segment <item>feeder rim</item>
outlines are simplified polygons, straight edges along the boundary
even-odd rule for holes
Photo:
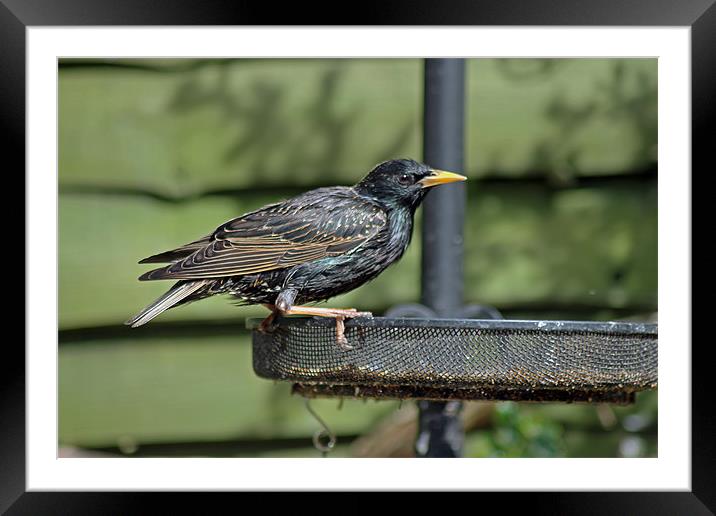
[[[345,320],[346,328],[355,327],[376,328],[445,328],[468,329],[501,330],[519,330],[552,333],[575,332],[590,332],[616,334],[637,334],[658,335],[658,323],[632,322],[625,322],[540,320],[473,319],[445,318],[394,318],[380,317],[366,318],[365,317]],[[279,327],[333,327],[335,323],[332,318],[318,317],[297,317],[292,316],[280,318],[276,321]],[[256,330],[263,319],[259,318],[247,318],[245,327],[250,330]]]

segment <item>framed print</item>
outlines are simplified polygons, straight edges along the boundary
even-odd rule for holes
[[[432,4],[362,7],[345,19],[314,18],[305,10],[179,2],[171,9],[137,3],[0,1],[4,140],[26,170],[26,351],[15,345],[3,366],[0,506],[10,514],[45,513],[59,505],[90,513],[132,511],[136,504],[117,491],[532,491],[517,498],[539,512],[702,513],[713,511],[713,427],[704,346],[691,342],[691,169],[704,168],[714,110],[716,9],[711,2],[460,2],[448,10]],[[492,355],[502,366],[487,380],[469,372],[493,371]],[[474,350],[460,346],[489,335],[495,336]],[[350,310],[384,315],[362,322]],[[304,326],[283,316],[317,316]],[[362,356],[376,334],[375,353]],[[456,457],[452,460],[420,461],[420,457]]]

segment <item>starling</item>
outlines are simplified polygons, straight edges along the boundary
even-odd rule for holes
[[[167,309],[217,294],[231,294],[242,304],[262,304],[272,311],[259,328],[263,331],[269,329],[277,315],[309,315],[336,318],[336,341],[343,347],[350,348],[345,338],[343,321],[347,318],[372,315],[352,309],[336,309],[305,306],[352,290],[373,279],[402,256],[411,240],[414,214],[430,187],[466,179],[463,175],[437,170],[409,158],[382,162],[354,186],[319,188],[278,203],[269,205],[224,223],[210,234],[176,249],[145,258],[138,263],[169,263],[139,276],[139,281],[156,280],[178,280],[168,292],[125,323],[134,327],[143,325]]]

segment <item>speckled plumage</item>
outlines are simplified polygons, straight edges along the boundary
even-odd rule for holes
[[[179,280],[166,294],[126,323],[135,326],[144,324],[166,309],[217,294],[231,294],[241,304],[274,304],[279,294],[290,289],[296,292],[294,304],[298,305],[320,301],[352,290],[373,279],[402,256],[411,240],[414,214],[427,190],[421,181],[435,173],[429,166],[410,160],[392,160],[378,165],[360,182],[352,187],[319,188],[230,220],[205,237],[173,250],[144,259],[140,263],[170,263],[139,276],[141,281],[167,279]]]

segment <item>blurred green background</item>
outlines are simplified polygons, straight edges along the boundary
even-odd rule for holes
[[[165,313],[147,326],[131,330],[121,323],[166,290],[167,282],[139,283],[139,259],[198,238],[229,218],[318,186],[355,183],[378,161],[399,157],[421,158],[422,60],[411,59],[63,60],[59,64],[59,433],[61,456],[123,455],[140,456],[317,456],[310,439],[318,425],[287,386],[256,378],[251,367],[250,335],[244,328],[245,317],[265,316],[264,308],[237,308],[226,298],[209,299]],[[466,302],[494,305],[508,318],[657,321],[657,61],[653,59],[478,59],[467,63],[466,169],[468,192],[465,277]],[[464,406],[467,456],[565,456],[569,457],[656,456],[657,394],[640,393],[634,406],[470,402]],[[415,432],[415,408],[412,403],[321,400],[312,404],[340,438],[334,456],[410,456]],[[375,281],[332,302],[336,306],[354,306],[380,314],[392,305],[419,300],[420,229],[405,257]]]

